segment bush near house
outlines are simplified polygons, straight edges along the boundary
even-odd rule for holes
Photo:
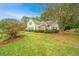
[[[77,29],[74,28],[73,29],[67,30],[65,31],[70,32],[79,32],[79,28],[75,28]]]
[[[56,29],[51,29],[53,30],[46,30],[43,32],[48,33],[56,33],[60,31]]]
[[[56,33],[60,31],[56,29],[51,29],[53,30],[26,30],[29,32],[36,32],[47,33]]]

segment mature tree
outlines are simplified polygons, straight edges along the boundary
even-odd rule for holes
[[[31,17],[32,20],[40,20],[40,17],[36,16],[37,17]]]
[[[43,21],[53,20],[54,14],[54,12],[55,4],[47,4],[45,7],[44,11],[43,12],[40,17],[40,20]]]
[[[79,4],[62,4],[58,7],[57,11],[58,9],[57,16],[59,16],[55,18],[59,18],[59,21],[58,21],[60,29],[60,32],[64,32],[64,31],[67,27],[72,28],[74,28],[75,24],[76,24],[79,17],[78,18],[79,13],[78,9],[79,11]]]
[[[23,23],[27,24],[27,23],[30,18],[26,16],[23,16],[21,20]]]
[[[37,17],[31,17],[23,16],[21,20],[23,23],[27,24],[27,23],[30,19],[35,20],[40,20],[40,17],[36,16]]]
[[[23,26],[22,25],[18,20],[9,18],[5,18],[7,19],[2,19],[0,22],[0,28],[1,32],[8,34],[10,37],[11,38],[17,37],[16,36],[16,35],[19,31],[23,30]]]
[[[79,8],[79,4],[57,4],[53,7],[49,5],[47,9],[46,9],[42,15],[41,19],[42,18],[45,20],[57,20],[60,28],[60,33],[63,33],[65,29],[65,28],[70,27],[72,28],[77,22],[78,25],[77,21],[78,21],[79,10],[78,12]]]

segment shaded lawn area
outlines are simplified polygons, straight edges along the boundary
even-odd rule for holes
[[[16,41],[17,42],[10,43],[6,45],[0,45],[0,55],[3,56],[3,55],[6,56],[74,56],[72,55],[77,56],[79,56],[79,34],[77,33],[67,33],[62,35],[58,34],[51,34],[41,33],[27,32],[22,32],[18,34],[23,35],[25,36],[21,39]]]

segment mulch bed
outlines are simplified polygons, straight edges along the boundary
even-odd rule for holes
[[[23,37],[21,36],[17,36],[14,38],[8,39],[1,42],[0,41],[0,45],[6,45],[6,44],[14,42],[20,39],[21,38]]]

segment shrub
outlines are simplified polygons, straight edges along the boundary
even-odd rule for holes
[[[28,30],[26,31],[32,32],[36,32],[47,33],[56,33],[60,31],[56,29],[51,29],[53,30]]]
[[[0,20],[0,32],[7,34],[11,37],[9,38],[13,38],[17,36],[15,35],[24,28],[23,27],[22,25],[18,20],[10,18],[7,18]]]
[[[59,31],[57,29],[54,29],[50,30],[44,30],[45,33],[57,33]]]

